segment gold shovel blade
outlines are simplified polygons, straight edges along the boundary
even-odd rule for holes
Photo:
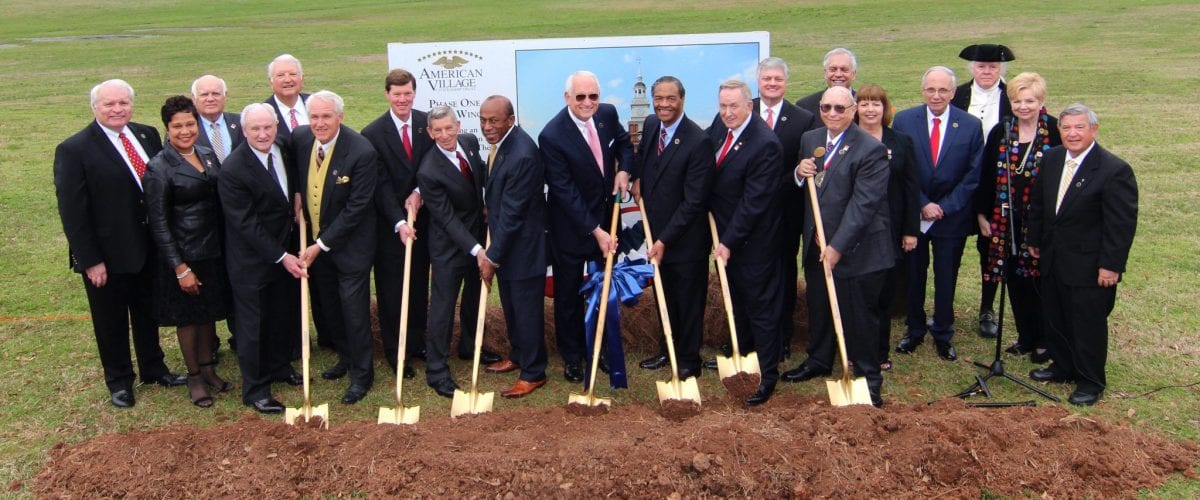
[[[329,429],[329,413],[327,403],[309,408],[310,415],[305,416],[305,408],[285,408],[284,421],[289,425],[298,426],[311,421],[314,418],[321,418],[321,429]]]
[[[598,398],[593,395],[585,394],[570,393],[569,397],[568,404],[578,404],[586,406],[598,406],[611,407],[611,398]]]
[[[728,357],[716,356],[718,367],[719,378],[723,379],[732,377],[741,372],[761,375],[757,355],[754,351],[739,357],[735,356]]]
[[[377,424],[412,425],[419,423],[420,413],[420,406],[412,407],[401,407],[399,406],[395,408],[381,407],[379,410]]]
[[[844,379],[826,380],[831,406],[837,406],[862,405],[871,405],[872,403],[868,386],[865,378],[860,377],[849,380]]]
[[[468,414],[478,414],[492,411],[494,399],[494,392],[488,392],[484,393],[455,390],[454,396],[452,401],[451,416],[453,418]]]
[[[678,390],[672,381],[657,381],[656,384],[658,396],[660,403],[664,402],[671,399],[677,400],[692,401],[698,404],[702,404],[697,382],[695,377],[690,377],[679,382]]]

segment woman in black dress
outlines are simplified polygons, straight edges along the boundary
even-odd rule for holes
[[[911,251],[916,245],[920,227],[920,209],[918,205],[918,183],[914,150],[911,140],[903,134],[896,133],[890,126],[894,111],[885,90],[877,84],[868,84],[859,89],[856,95],[857,105],[856,121],[861,128],[887,147],[889,164],[888,205],[893,239],[896,243],[896,260],[893,267],[887,274],[876,305],[880,317],[878,345],[882,370],[891,370],[892,363],[889,357],[891,316],[892,305],[898,280],[905,272],[902,263],[905,252]]]
[[[1032,361],[1040,363],[1048,360],[1043,334],[1041,304],[1037,286],[1039,273],[1038,260],[1030,255],[1025,240],[1027,227],[1025,223],[1031,192],[1039,177],[1043,154],[1061,142],[1056,120],[1045,111],[1046,82],[1039,74],[1026,72],[1016,76],[1007,83],[1007,97],[1012,106],[1014,117],[1003,120],[989,133],[983,154],[983,167],[975,198],[975,206],[981,235],[989,239],[987,262],[981,271],[984,282],[999,283],[1003,274],[1019,339],[1005,351],[1011,354],[1031,354]],[[1010,239],[1015,240],[1016,254]]]
[[[212,150],[194,144],[199,135],[199,115],[191,100],[183,96],[175,96],[167,99],[161,110],[169,145],[150,160],[144,184],[150,230],[162,261],[158,271],[154,313],[161,326],[177,326],[177,335],[188,374],[189,399],[197,406],[206,408],[214,405],[208,387],[221,392],[229,390],[231,385],[219,377],[214,368],[215,322],[226,318],[229,304],[229,288],[223,261],[222,214],[217,192],[218,160]]]

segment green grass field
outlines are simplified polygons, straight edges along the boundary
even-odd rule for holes
[[[1110,422],[1124,423],[1175,439],[1200,440],[1200,348],[1197,344],[1200,267],[1193,255],[1200,246],[1200,216],[1194,206],[1200,178],[1193,159],[1200,155],[1200,36],[1200,5],[1188,1],[938,2],[914,3],[894,0],[758,2],[737,0],[691,2],[685,7],[630,1],[591,2],[255,2],[224,0],[205,2],[131,2],[3,0],[0,24],[0,173],[0,382],[0,480],[12,496],[29,496],[26,482],[44,464],[47,449],[59,442],[77,442],[104,433],[149,429],[179,424],[213,425],[247,412],[235,396],[220,397],[213,411],[194,410],[180,390],[140,388],[136,409],[119,412],[109,405],[89,321],[71,318],[89,313],[78,276],[67,269],[66,244],[56,210],[51,169],[54,146],[92,120],[86,92],[99,81],[120,76],[137,88],[136,121],[158,125],[158,107],[166,96],[185,93],[194,77],[211,72],[228,80],[230,111],[269,95],[264,65],[276,55],[288,51],[303,60],[308,91],[329,88],[346,98],[346,124],[359,129],[386,108],[381,94],[387,43],[523,38],[666,34],[768,30],[773,53],[792,64],[791,100],[822,87],[820,58],[832,46],[847,46],[859,55],[858,83],[881,83],[900,108],[917,103],[920,73],[934,63],[965,69],[957,51],[969,43],[1005,43],[1018,54],[1007,74],[1036,70],[1049,80],[1048,107],[1053,113],[1075,100],[1091,105],[1101,116],[1100,142],[1133,164],[1141,194],[1140,226],[1111,325],[1109,389],[1101,406],[1073,411]],[[915,355],[896,357],[898,368],[889,374],[884,396],[893,401],[922,402],[958,392],[976,372],[967,362],[942,363],[927,346]],[[963,359],[991,360],[991,344],[969,334],[978,298],[977,271],[969,256],[960,277],[958,349]],[[377,406],[392,404],[386,373],[366,401],[351,407],[333,404],[333,421],[373,420]],[[553,366],[551,388],[518,403],[497,401],[497,411],[523,405],[563,405],[568,389]],[[631,390],[614,395],[616,404],[654,404],[653,377],[634,371]],[[449,404],[423,388],[408,392],[411,404],[423,405],[426,419],[447,417]],[[1178,478],[1145,495],[1184,498],[1200,497],[1200,481]],[[345,384],[317,382],[315,401],[337,401]],[[163,344],[171,367],[182,367],[173,332],[163,329]],[[823,395],[824,384],[781,385],[783,391]],[[1002,382],[996,400],[1029,399]],[[501,390],[511,378],[484,377],[484,390]],[[701,381],[704,394],[720,394],[716,376]],[[284,403],[298,404],[298,390],[277,390]],[[1009,370],[1023,376],[1032,366],[1016,359]],[[315,366],[326,367],[332,356],[322,351]],[[232,362],[221,369],[235,379]],[[1050,387],[1064,398],[1069,388]],[[462,381],[468,367],[457,366]]]

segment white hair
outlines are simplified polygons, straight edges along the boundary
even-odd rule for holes
[[[107,87],[113,86],[121,88],[126,91],[131,102],[133,101],[135,93],[131,85],[121,79],[110,79],[98,84],[92,88],[89,95],[91,108],[95,109],[99,98],[99,94],[101,90]]]
[[[247,118],[252,112],[261,110],[267,113],[272,119],[273,123],[278,124],[279,120],[274,107],[269,104],[261,102],[249,104],[242,109],[240,117],[240,123],[245,130]]]
[[[951,79],[951,87],[953,88],[957,87],[957,83],[956,76],[953,70],[945,66],[933,66],[924,73],[922,79],[922,88],[925,86],[927,78],[931,73],[940,72],[947,74]]]
[[[428,112],[427,121],[430,122],[448,117],[451,118],[454,123],[459,123],[459,118],[452,107],[445,105],[439,105],[434,107]]]
[[[572,93],[573,89],[573,80],[577,77],[586,77],[592,79],[599,89],[599,84],[598,77],[592,72],[585,70],[579,70],[569,75],[566,80],[564,92],[568,93]]]
[[[221,95],[226,95],[227,89],[226,82],[222,79],[213,75],[207,74],[195,79],[191,86],[191,93],[194,98],[198,97],[197,88],[198,83],[202,80],[207,78],[211,78],[216,79],[219,84],[220,88]]]
[[[276,63],[284,62],[293,64],[296,66],[297,72],[302,78],[303,74],[303,70],[300,61],[295,57],[290,54],[281,54],[274,59],[268,64],[267,69],[268,79],[272,78],[274,73],[273,69]]]
[[[328,102],[333,104],[336,113],[340,115],[344,113],[344,101],[339,95],[331,91],[325,90],[321,90],[310,95],[307,101],[311,107],[311,103],[315,100]]]
[[[726,90],[735,89],[740,91],[746,101],[751,101],[751,96],[750,87],[743,81],[736,79],[728,79],[719,86],[719,91]]]
[[[835,48],[827,52],[824,57],[822,67],[827,68],[829,67],[831,58],[838,55],[844,55],[849,57],[851,61],[851,69],[855,71],[857,70],[857,59],[854,53],[848,49],[839,47],[840,48]]]

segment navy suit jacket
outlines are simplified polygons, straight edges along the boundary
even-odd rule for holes
[[[277,132],[277,136],[281,138],[286,142],[291,140],[292,132],[288,127],[288,117],[284,116],[277,104],[273,94],[267,97],[263,102],[269,104],[275,110],[278,123]],[[298,98],[303,102],[307,103],[310,94],[306,93],[301,93]]]
[[[944,138],[941,143],[937,167],[933,167],[929,141],[930,131],[927,121],[927,105],[919,105],[896,113],[893,125],[894,130],[910,137],[913,143],[920,187],[919,204],[922,208],[931,202],[939,205],[944,213],[943,218],[935,222],[925,234],[932,237],[960,237],[975,233],[978,226],[974,216],[973,199],[979,180],[979,171],[984,147],[980,120],[953,106],[947,106],[947,114]]]
[[[469,252],[476,244],[484,246],[486,241],[484,214],[483,187],[487,181],[486,167],[479,155],[479,144],[476,137],[468,133],[459,133],[458,142],[464,152],[474,179],[473,183],[462,176],[458,163],[453,163],[436,146],[425,155],[418,170],[417,177],[422,194],[423,202],[430,215],[429,244],[431,257],[435,271],[443,265],[456,264],[474,267],[474,258]]]
[[[757,262],[761,263],[778,257],[778,247],[774,244],[780,223],[779,203],[776,194],[780,187],[784,169],[781,144],[772,130],[753,112],[749,118],[750,122],[727,153],[722,163],[718,166],[709,200],[709,205],[717,226],[721,243],[731,250],[730,264]],[[718,151],[725,142],[728,129],[718,117],[708,129],[708,136]]]
[[[313,225],[308,225],[310,243],[319,238],[330,249],[329,256],[341,273],[367,272],[372,265],[375,247],[375,210],[373,202],[379,168],[378,156],[370,142],[347,126],[342,125],[326,169],[320,209],[319,232],[313,235]],[[293,155],[297,164],[297,181],[293,184],[301,195],[304,215],[311,222],[307,200],[307,180],[315,138],[309,126],[297,127],[292,139]]]
[[[633,163],[632,145],[628,134],[620,121],[615,107],[610,104],[601,104],[592,118],[601,146],[604,164],[598,167],[587,144],[568,108],[564,107],[543,129],[538,140],[549,193],[548,210],[550,235],[556,252],[588,259],[599,258],[600,252],[592,233],[597,226],[608,232],[611,213],[612,191],[618,169],[631,171]]]
[[[487,251],[487,258],[498,265],[497,276],[502,280],[519,280],[545,276],[547,261],[545,236],[546,218],[543,188],[544,171],[538,149],[532,138],[520,126],[514,126],[500,145],[486,180],[484,191],[486,206],[488,211],[487,222],[491,237],[491,244]]]
[[[236,113],[222,112],[227,132],[230,137],[230,144],[228,144],[231,151],[246,140],[242,131],[240,121],[240,114]],[[203,121],[199,121],[198,124],[200,130],[200,134],[195,143],[210,149],[214,149],[209,136],[209,132],[205,126]]]
[[[297,250],[294,232],[294,207],[291,193],[296,192],[297,177],[290,151],[277,136],[277,141],[283,161],[282,167],[287,177],[287,194],[281,191],[279,183],[258,159],[250,145],[246,142],[233,149],[221,167],[218,183],[218,189],[225,220],[225,255],[228,274],[232,283],[257,285],[265,282],[277,260],[286,252],[295,254]]]
[[[657,145],[662,124],[656,116],[648,116],[644,123],[644,144],[635,160],[635,175],[640,181],[640,190],[653,237],[664,243],[665,248],[662,263],[688,262],[707,260],[710,253],[711,239],[707,223],[708,200],[715,175],[715,154],[712,141],[700,127],[683,114],[670,142],[665,148],[661,157],[657,153]]]

